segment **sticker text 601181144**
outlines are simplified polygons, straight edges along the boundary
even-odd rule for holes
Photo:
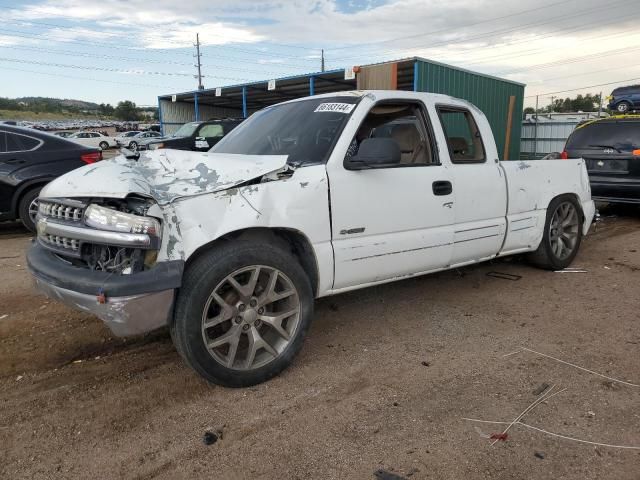
[[[352,111],[356,104],[340,103],[323,103],[318,105],[314,112],[336,112],[348,114]]]

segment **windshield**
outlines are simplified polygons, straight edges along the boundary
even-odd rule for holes
[[[188,137],[192,135],[195,131],[198,126],[198,123],[194,122],[190,122],[192,123],[187,123],[181,126],[172,136],[177,137]]]
[[[329,153],[360,98],[343,96],[315,98],[273,106],[255,113],[221,140],[211,151],[217,153],[265,155],[287,155],[289,164],[310,164],[326,162]]]
[[[626,122],[599,122],[587,125],[577,129],[573,132],[567,141],[566,150],[601,150],[607,148],[618,150],[620,152],[630,152],[636,149],[640,148],[640,122]]]

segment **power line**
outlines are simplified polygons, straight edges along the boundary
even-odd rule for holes
[[[448,33],[452,30],[449,28],[439,30],[427,33],[404,36],[386,40],[341,46],[328,49],[330,51],[341,50],[349,48],[357,48],[365,46],[383,44],[407,39],[433,35],[441,33]],[[534,8],[521,11],[514,13],[477,22],[464,24],[457,27],[458,28],[465,28],[508,18],[521,15],[535,11],[546,9],[550,7],[575,1],[576,0],[564,0]]]
[[[180,76],[183,77],[192,77],[193,75],[188,73],[172,72],[165,72],[138,70],[129,70],[110,68],[99,67],[57,63],[36,61],[12,58],[0,57],[0,61],[38,65],[77,69],[93,71],[101,71],[115,73],[142,75]],[[238,81],[240,82],[249,80],[245,78],[214,76],[210,75],[206,77],[223,80]]]
[[[587,86],[580,87],[572,89],[565,90],[552,92],[542,93],[535,95],[531,95],[523,97],[525,98],[533,98],[537,96],[545,96],[558,94],[563,93],[571,92],[604,86],[612,85],[620,83],[625,83],[640,80],[640,77],[635,78],[599,84]]]
[[[56,73],[48,72],[37,71],[4,66],[3,65],[2,69],[7,70],[30,73],[35,74],[52,76],[75,79],[80,80],[87,80],[93,82],[109,83],[113,84],[124,85],[129,85],[143,87],[151,87],[167,89],[172,89],[177,87],[165,85],[157,85],[145,83],[146,84],[127,82],[115,81],[85,77],[68,75]]]
[[[424,45],[416,45],[403,49],[380,51],[373,53],[374,55],[395,54],[414,51],[418,48],[432,48],[440,46],[447,46],[460,43],[465,43],[474,40],[482,39],[513,32],[521,32],[523,28],[528,27],[548,25],[560,21],[564,21],[564,19],[555,18],[550,21],[538,21],[526,24],[517,25],[506,29],[496,30],[490,31],[475,35],[463,38]],[[603,10],[611,10],[611,6],[615,4],[624,4],[636,1],[634,0],[619,0],[608,5],[581,11],[572,15],[572,19]],[[334,61],[356,58],[362,56],[363,52],[358,54],[334,58]],[[368,54],[371,55],[370,51]]]

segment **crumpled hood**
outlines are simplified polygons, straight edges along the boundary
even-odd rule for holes
[[[154,198],[160,204],[167,204],[178,198],[220,191],[284,168],[288,156],[247,155],[225,154],[164,149],[142,152],[138,160],[128,159],[123,155],[79,168],[60,177],[48,184],[40,193],[40,198],[98,197],[123,198],[132,193],[136,193]]]

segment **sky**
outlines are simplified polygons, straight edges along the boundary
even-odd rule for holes
[[[640,28],[640,2],[636,0],[335,0],[127,0],[34,0],[25,2],[0,0],[0,97],[43,96],[78,99],[113,104],[128,98],[140,105],[157,105],[157,95],[193,90],[197,87],[194,45],[197,32],[201,40],[203,84],[208,88],[319,71],[321,49],[325,50],[326,68],[331,69],[415,56],[420,56],[460,67],[525,83],[525,105],[532,106],[538,94],[541,107],[551,102],[550,96],[565,97],[583,93],[608,93],[616,86],[640,82]]]

